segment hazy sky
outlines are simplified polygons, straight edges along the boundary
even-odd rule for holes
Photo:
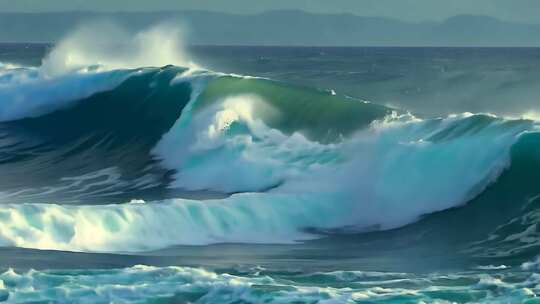
[[[267,10],[284,9],[299,9],[314,12],[339,13],[346,12],[367,16],[385,16],[412,21],[441,20],[457,14],[477,14],[493,16],[506,20],[533,23],[540,23],[540,0],[0,0],[0,11],[29,11],[33,12],[66,10],[143,11],[181,9],[197,9],[219,11],[234,13],[254,13]]]

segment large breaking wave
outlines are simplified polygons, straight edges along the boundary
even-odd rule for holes
[[[0,245],[44,249],[115,252],[152,250],[177,245],[195,245],[228,242],[271,243],[291,243],[320,237],[329,233],[354,233],[399,228],[418,221],[438,220],[425,215],[457,207],[479,205],[486,196],[512,195],[505,200],[492,202],[494,208],[510,201],[519,209],[532,201],[535,187],[531,184],[540,163],[536,153],[540,147],[537,125],[533,120],[500,118],[492,115],[467,113],[438,118],[420,118],[408,113],[319,90],[289,85],[272,80],[217,73],[198,68],[175,57],[162,66],[165,54],[174,54],[174,42],[160,50],[158,62],[139,47],[154,40],[160,31],[154,30],[136,37],[128,49],[136,52],[101,61],[75,49],[77,34],[60,44],[38,69],[1,65],[0,76]],[[478,226],[490,230],[521,214],[509,214]],[[506,176],[517,176],[527,180],[508,184]],[[122,64],[118,58],[129,58],[138,65]],[[102,58],[110,49],[96,53]]]

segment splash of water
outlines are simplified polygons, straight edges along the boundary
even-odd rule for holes
[[[101,92],[113,89],[134,73],[140,73],[140,68],[174,65],[197,70],[197,65],[190,61],[183,47],[181,28],[172,24],[159,24],[134,34],[113,24],[101,22],[88,24],[80,27],[58,43],[43,61],[41,67],[20,67],[0,63],[0,114],[0,121],[5,121],[42,115],[69,106],[73,102]],[[139,69],[134,72],[127,69]]]
[[[41,69],[46,75],[56,75],[84,69],[91,67],[109,70],[156,66],[173,65],[196,68],[196,64],[190,61],[183,45],[183,32],[180,27],[171,23],[158,24],[134,34],[119,26],[106,22],[94,22],[80,27],[63,39],[50,53],[43,61]]]

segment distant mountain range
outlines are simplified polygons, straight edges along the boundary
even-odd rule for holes
[[[30,13],[0,13],[0,42],[55,42],[77,25],[87,21],[99,19],[112,20],[134,31],[162,21],[178,21],[188,29],[188,43],[210,45],[276,45],[299,46],[540,46],[540,25],[512,23],[485,16],[461,15],[450,18],[442,22],[430,22],[414,23],[379,17],[363,17],[350,14],[313,14],[300,11],[272,11],[254,15],[240,15],[201,11],[177,11],[173,12],[144,12],[106,13],[84,12]]]

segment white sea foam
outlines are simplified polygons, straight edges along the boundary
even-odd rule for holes
[[[515,281],[507,284],[500,279],[471,273],[451,276],[441,275],[418,276],[411,274],[384,274],[384,276],[402,278],[398,280],[381,280],[379,276],[352,274],[345,271],[330,273],[307,274],[301,278],[295,275],[275,277],[271,275],[232,275],[199,268],[185,267],[157,267],[138,265],[129,268],[104,270],[20,271],[10,269],[0,274],[0,282],[5,281],[5,289],[0,288],[0,301],[15,303],[43,302],[66,303],[143,303],[151,302],[196,303],[316,303],[328,304],[373,302],[378,303],[449,303],[471,301],[478,303],[519,303],[534,299],[540,290],[534,281]],[[335,285],[334,276],[346,277],[345,282],[338,279],[339,285]],[[479,281],[471,286],[470,281]],[[305,279],[314,276],[313,280]],[[300,278],[301,284],[295,281]]]

